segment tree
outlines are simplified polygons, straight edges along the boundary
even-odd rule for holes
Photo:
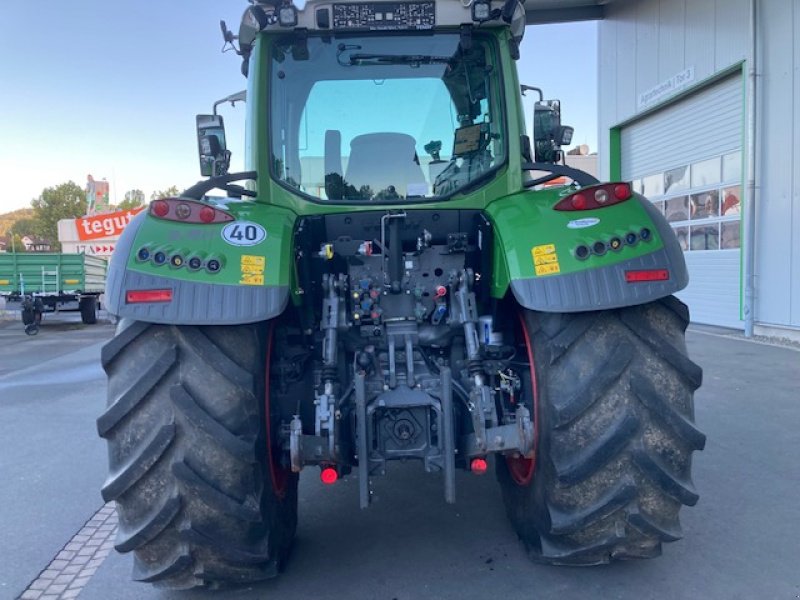
[[[154,191],[151,195],[151,200],[155,200],[168,197],[175,197],[181,195],[178,187],[173,185],[165,190],[161,191]]]
[[[133,189],[126,192],[123,201],[117,206],[118,210],[130,210],[142,206],[145,201],[145,195],[143,191],[139,189]]]
[[[33,200],[31,204],[34,210],[34,219],[37,223],[37,234],[48,240],[55,251],[60,251],[60,245],[57,241],[58,235],[57,222],[62,219],[73,219],[85,215],[87,208],[86,194],[83,188],[72,181],[54,187],[46,188],[37,199]]]
[[[35,218],[22,218],[11,225],[8,231],[9,235],[13,235],[26,236],[24,235],[40,236],[41,232],[39,231],[40,225]]]
[[[9,236],[9,241],[7,247],[7,252],[12,252],[21,253],[26,252],[24,244],[22,241],[22,236],[18,234],[13,234]]]

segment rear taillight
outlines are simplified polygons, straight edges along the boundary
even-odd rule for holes
[[[173,293],[171,289],[156,289],[152,290],[130,290],[126,292],[126,302],[130,304],[137,303],[171,302],[172,300]]]
[[[153,201],[150,205],[150,214],[158,218],[173,221],[191,223],[221,223],[235,220],[231,214],[204,203],[178,198],[165,198]]]
[[[613,205],[627,200],[632,197],[631,186],[627,183],[609,183],[583,188],[567,196],[558,202],[553,208],[560,211],[574,211],[591,210]]]

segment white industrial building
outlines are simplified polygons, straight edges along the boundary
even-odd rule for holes
[[[755,333],[800,339],[800,38],[800,0],[621,0],[585,7],[599,16],[599,134],[602,177],[629,179],[665,212],[684,246],[691,282],[681,296],[689,305],[695,322],[738,328]]]
[[[694,322],[731,327],[753,333],[800,339],[800,0],[527,0],[528,23],[598,19],[600,177],[631,180],[666,214],[683,244],[690,273],[690,286],[679,296],[689,304]]]

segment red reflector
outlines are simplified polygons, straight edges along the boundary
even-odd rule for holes
[[[159,200],[152,203],[151,208],[154,215],[160,217],[165,217],[169,211],[169,207],[168,203],[163,200]]]
[[[131,290],[126,292],[126,303],[132,303],[166,302],[171,302],[173,293],[171,289],[162,289],[160,290]]]
[[[488,467],[487,461],[483,458],[474,458],[471,462],[470,468],[473,473],[477,475],[482,475],[487,471]]]
[[[338,479],[338,474],[335,468],[330,467],[326,467],[321,471],[320,478],[323,483],[327,485],[334,484]]]
[[[660,269],[658,270],[649,270],[627,271],[625,273],[626,282],[630,283],[654,281],[664,281],[670,279],[669,271],[665,269]]]

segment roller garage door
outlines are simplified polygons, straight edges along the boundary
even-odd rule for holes
[[[678,295],[690,308],[693,322],[743,329],[740,317],[741,294],[740,249],[742,181],[743,110],[744,102],[742,77],[737,75],[708,86],[622,128],[621,133],[621,166],[623,179],[632,181],[636,190],[646,195],[667,217],[683,247],[690,277],[689,286]]]

